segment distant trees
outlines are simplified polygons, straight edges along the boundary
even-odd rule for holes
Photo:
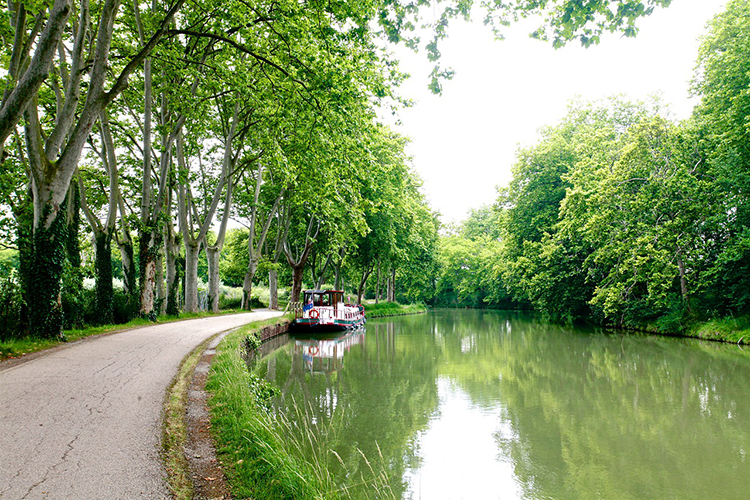
[[[676,333],[689,323],[717,317],[747,315],[750,311],[750,134],[747,124],[750,113],[750,17],[750,1],[734,0],[712,21],[700,49],[694,92],[701,100],[690,119],[678,123],[670,120],[660,102],[632,103],[618,97],[596,103],[574,102],[560,124],[542,129],[540,142],[519,152],[510,185],[500,190],[496,206],[476,211],[459,227],[439,240],[435,303],[462,306],[529,306],[556,321],[591,320],[605,324],[654,328]]]

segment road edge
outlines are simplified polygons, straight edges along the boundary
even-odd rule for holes
[[[208,498],[230,498],[228,494],[205,497],[199,494],[205,487],[205,483],[210,483],[211,489],[228,492],[229,489],[219,463],[215,458],[215,446],[207,426],[204,432],[193,432],[189,430],[188,413],[203,415],[208,419],[208,409],[205,403],[205,373],[201,380],[196,380],[196,373],[200,365],[205,365],[206,374],[213,356],[215,347],[227,334],[242,327],[222,331],[210,337],[200,344],[184,358],[177,373],[166,391],[163,408],[162,443],[162,459],[167,473],[166,484],[175,499]],[[209,456],[205,461],[203,455],[197,456],[186,453],[188,444],[198,438],[204,440],[201,445],[214,451],[213,462]],[[188,395],[196,392],[204,396],[201,402]],[[193,477],[192,471],[199,469],[203,472],[202,477]],[[199,462],[208,462],[205,467],[199,467]],[[216,470],[209,469],[212,463]]]

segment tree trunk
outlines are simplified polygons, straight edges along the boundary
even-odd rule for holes
[[[66,294],[67,300],[63,302],[64,307],[67,301],[65,325],[70,328],[82,328],[84,321],[84,313],[83,274],[81,270],[81,254],[79,237],[80,229],[80,193],[77,183],[71,183],[69,190],[67,205],[66,256],[70,266],[67,277],[68,283]],[[114,295],[112,290],[110,296]]]
[[[387,295],[387,300],[391,302],[395,302],[395,272],[396,274],[395,268],[391,270],[391,276],[388,280]]]
[[[293,276],[293,280],[290,301],[295,302],[299,302],[302,288],[302,284],[304,271],[304,263],[296,265],[292,265]]]
[[[316,228],[313,232],[312,229],[315,224],[315,218],[313,217],[309,220],[304,246],[298,258],[295,259],[285,236],[283,244],[283,251],[286,257],[287,261],[293,272],[293,280],[290,300],[293,302],[299,302],[301,292],[304,269],[315,241],[320,231],[320,223],[319,221]]]
[[[269,303],[269,309],[274,310],[278,310],[278,273],[276,269],[270,269],[269,272],[269,292],[270,296]]]
[[[376,281],[375,300],[375,304],[379,303],[380,294],[381,274],[381,266],[379,261],[378,260],[377,268]]]
[[[138,290],[136,280],[136,273],[133,243],[128,233],[126,237],[118,241],[118,246],[121,254],[124,280],[123,279],[124,292],[127,297],[127,302],[129,306],[134,307],[138,299]]]
[[[241,307],[244,310],[252,310],[251,300],[252,286],[252,282],[257,269],[258,261],[250,258],[243,282],[243,293]]]
[[[155,320],[154,303],[154,297],[156,270],[156,262],[157,246],[151,242],[156,239],[154,233],[147,231],[143,231],[140,236],[140,315]]]
[[[113,307],[113,299],[114,293],[112,281],[111,248],[111,235],[104,231],[95,236],[96,254],[95,258],[96,268],[95,286],[96,290],[96,319],[99,324],[110,324],[114,322]]]
[[[684,302],[686,306],[688,311],[692,314],[691,306],[689,301],[687,284],[686,273],[686,268],[684,263],[682,249],[678,247],[677,256],[677,261],[679,272],[681,295]]]
[[[46,215],[44,219],[52,223],[47,227],[40,223],[34,232],[33,239],[32,256],[29,266],[31,293],[29,304],[29,311],[30,331],[32,335],[42,338],[57,338],[63,335],[63,313],[61,299],[61,281],[65,257],[65,247],[66,215],[64,210],[59,210],[56,216],[52,219],[45,213],[52,212],[52,208],[46,206],[42,215]]]
[[[163,245],[158,248],[156,262],[156,274],[155,278],[156,286],[156,302],[159,316],[165,314],[166,310],[167,295],[166,286],[165,274],[164,270],[165,252],[164,246]]]
[[[167,284],[167,294],[166,315],[179,315],[180,298],[179,295],[179,271],[177,263],[177,259],[179,255],[180,247],[173,229],[170,225],[167,234],[167,240],[165,245]]]
[[[221,283],[219,277],[219,265],[220,249],[213,246],[206,247],[209,277],[208,284],[208,310],[215,313],[219,313],[219,305],[220,287]]]
[[[325,276],[329,266],[332,260],[332,256],[330,254],[327,258],[315,283],[315,289],[320,289],[323,285],[325,281]]]
[[[185,298],[184,307],[185,311],[194,313],[199,311],[198,296],[197,274],[198,264],[198,260],[200,249],[200,243],[186,242],[185,247],[186,254],[185,257]]]
[[[340,262],[334,265],[335,272],[335,282],[334,287],[338,290],[343,290],[342,285],[343,287],[341,276],[341,264]]]
[[[367,281],[373,270],[373,268],[371,267],[368,269],[363,270],[362,276],[358,287],[357,294],[357,304],[361,304],[363,296],[366,291],[366,285]]]
[[[31,288],[31,271],[34,260],[33,247],[33,205],[30,192],[23,201],[14,207],[14,216],[17,222],[17,240],[19,264],[19,276],[24,299],[21,308],[20,322],[19,329],[22,333],[27,333],[29,326],[29,305],[31,302],[30,294]]]

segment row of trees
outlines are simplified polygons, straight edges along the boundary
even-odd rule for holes
[[[5,26],[7,72],[1,131],[4,146],[3,197],[12,216],[3,219],[7,242],[18,250],[18,281],[24,293],[21,328],[39,336],[57,336],[65,325],[77,321],[82,280],[79,240],[90,233],[95,243],[96,318],[103,323],[113,321],[112,242],[116,242],[121,260],[126,302],[142,316],[197,309],[197,266],[199,253],[205,251],[209,268],[210,307],[218,308],[218,262],[231,216],[247,225],[249,257],[244,272],[244,307],[248,307],[255,273],[262,258],[274,264],[284,259],[294,271],[294,294],[298,294],[303,270],[314,246],[336,256],[337,266],[357,248],[350,243],[373,232],[366,219],[385,207],[376,190],[386,191],[388,209],[406,225],[398,235],[406,239],[415,219],[397,212],[425,206],[403,154],[403,141],[375,120],[376,106],[385,100],[398,101],[392,90],[402,77],[391,60],[376,47],[373,21],[387,7],[267,2],[121,4],[110,0],[94,5],[85,0],[78,4],[58,0],[53,6],[9,3],[10,24]],[[394,244],[377,258],[389,270],[401,258]],[[78,230],[81,212],[88,223],[88,230]],[[184,296],[178,292],[180,266],[183,274]],[[392,19],[382,19],[380,29],[389,27]],[[206,238],[216,225],[215,238]]]
[[[749,2],[734,0],[713,20],[701,46],[693,92],[702,99],[690,119],[675,123],[658,101],[636,104],[617,97],[599,103],[574,103],[561,123],[542,130],[540,143],[519,151],[510,186],[501,190],[496,206],[476,211],[456,234],[442,239],[439,252],[451,271],[442,275],[447,288],[465,303],[478,302],[501,305],[528,305],[557,320],[592,319],[602,323],[637,325],[649,323],[673,332],[690,320],[747,314],[750,300],[750,159],[747,123],[750,118],[750,37]]]

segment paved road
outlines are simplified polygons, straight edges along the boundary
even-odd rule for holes
[[[218,332],[237,327],[252,321],[278,315],[277,311],[257,311],[252,313],[206,318],[152,326],[79,342],[16,365],[0,364],[0,499],[104,499],[169,498],[169,493],[164,480],[166,474],[160,458],[162,411],[165,393],[183,358],[205,339]]]

